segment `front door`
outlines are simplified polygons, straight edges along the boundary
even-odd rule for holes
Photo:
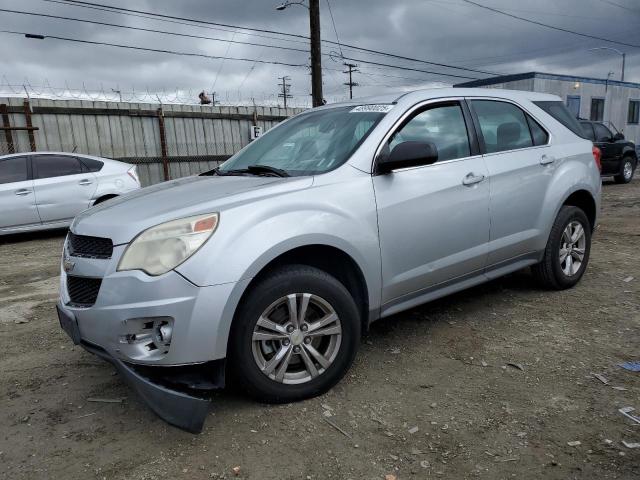
[[[41,223],[36,206],[33,184],[29,174],[29,168],[28,157],[24,156],[0,158],[0,229],[19,228]]]
[[[388,174],[373,177],[377,205],[382,264],[383,304],[402,302],[454,279],[474,273],[481,273],[485,265],[489,235],[489,184],[483,158],[478,155],[474,135],[470,138],[468,130],[472,125],[465,105],[456,101],[432,104],[419,108],[392,134],[384,148],[392,150],[395,145],[407,141],[432,142],[438,150],[437,163],[425,166],[401,169]]]
[[[97,187],[97,181],[93,173],[83,172],[83,168],[78,159],[72,156],[58,155],[33,155],[34,184],[39,214],[43,223],[50,223],[71,221],[78,213],[88,208]]]

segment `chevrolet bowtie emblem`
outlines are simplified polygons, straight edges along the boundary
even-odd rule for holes
[[[65,273],[69,273],[73,270],[75,266],[75,262],[73,262],[67,259],[66,258],[63,262],[63,268],[65,272]]]

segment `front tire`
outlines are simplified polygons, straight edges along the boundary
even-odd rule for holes
[[[278,269],[259,281],[244,298],[234,320],[229,345],[229,363],[239,386],[254,398],[269,403],[284,403],[312,397],[326,392],[342,378],[353,362],[360,340],[361,329],[360,315],[353,299],[342,283],[324,271],[306,265],[293,265]]]
[[[620,184],[624,184],[629,183],[632,179],[634,174],[636,161],[632,157],[628,156],[623,158],[620,169],[620,173],[614,177],[615,182]]]
[[[591,248],[591,225],[585,213],[579,208],[572,206],[563,206],[557,216],[551,231],[544,254],[543,259],[540,263],[532,267],[533,274],[542,286],[550,289],[561,290],[571,288],[579,282],[587,267]]]

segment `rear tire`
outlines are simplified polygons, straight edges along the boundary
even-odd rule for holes
[[[279,269],[269,274],[255,284],[243,299],[235,318],[229,341],[229,366],[239,387],[257,400],[269,403],[282,403],[306,399],[326,392],[342,378],[353,362],[360,341],[361,329],[360,315],[353,299],[343,284],[324,271],[306,265],[291,265]]]
[[[563,206],[558,214],[551,230],[542,261],[531,268],[534,276],[542,286],[549,289],[560,290],[571,288],[579,282],[587,267],[591,248],[591,225],[586,215],[580,208],[573,206]]]
[[[628,183],[632,180],[635,170],[636,164],[636,160],[629,156],[625,156],[622,161],[619,174],[614,177],[615,182],[619,184],[624,184]]]

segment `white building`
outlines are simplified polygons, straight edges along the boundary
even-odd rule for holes
[[[530,72],[521,74],[507,75],[471,81],[455,85],[457,87],[481,87],[533,91],[554,94],[560,97],[565,101],[568,108],[579,118],[601,121],[624,133],[626,138],[636,143],[640,143],[640,84],[610,80],[535,72]]]

